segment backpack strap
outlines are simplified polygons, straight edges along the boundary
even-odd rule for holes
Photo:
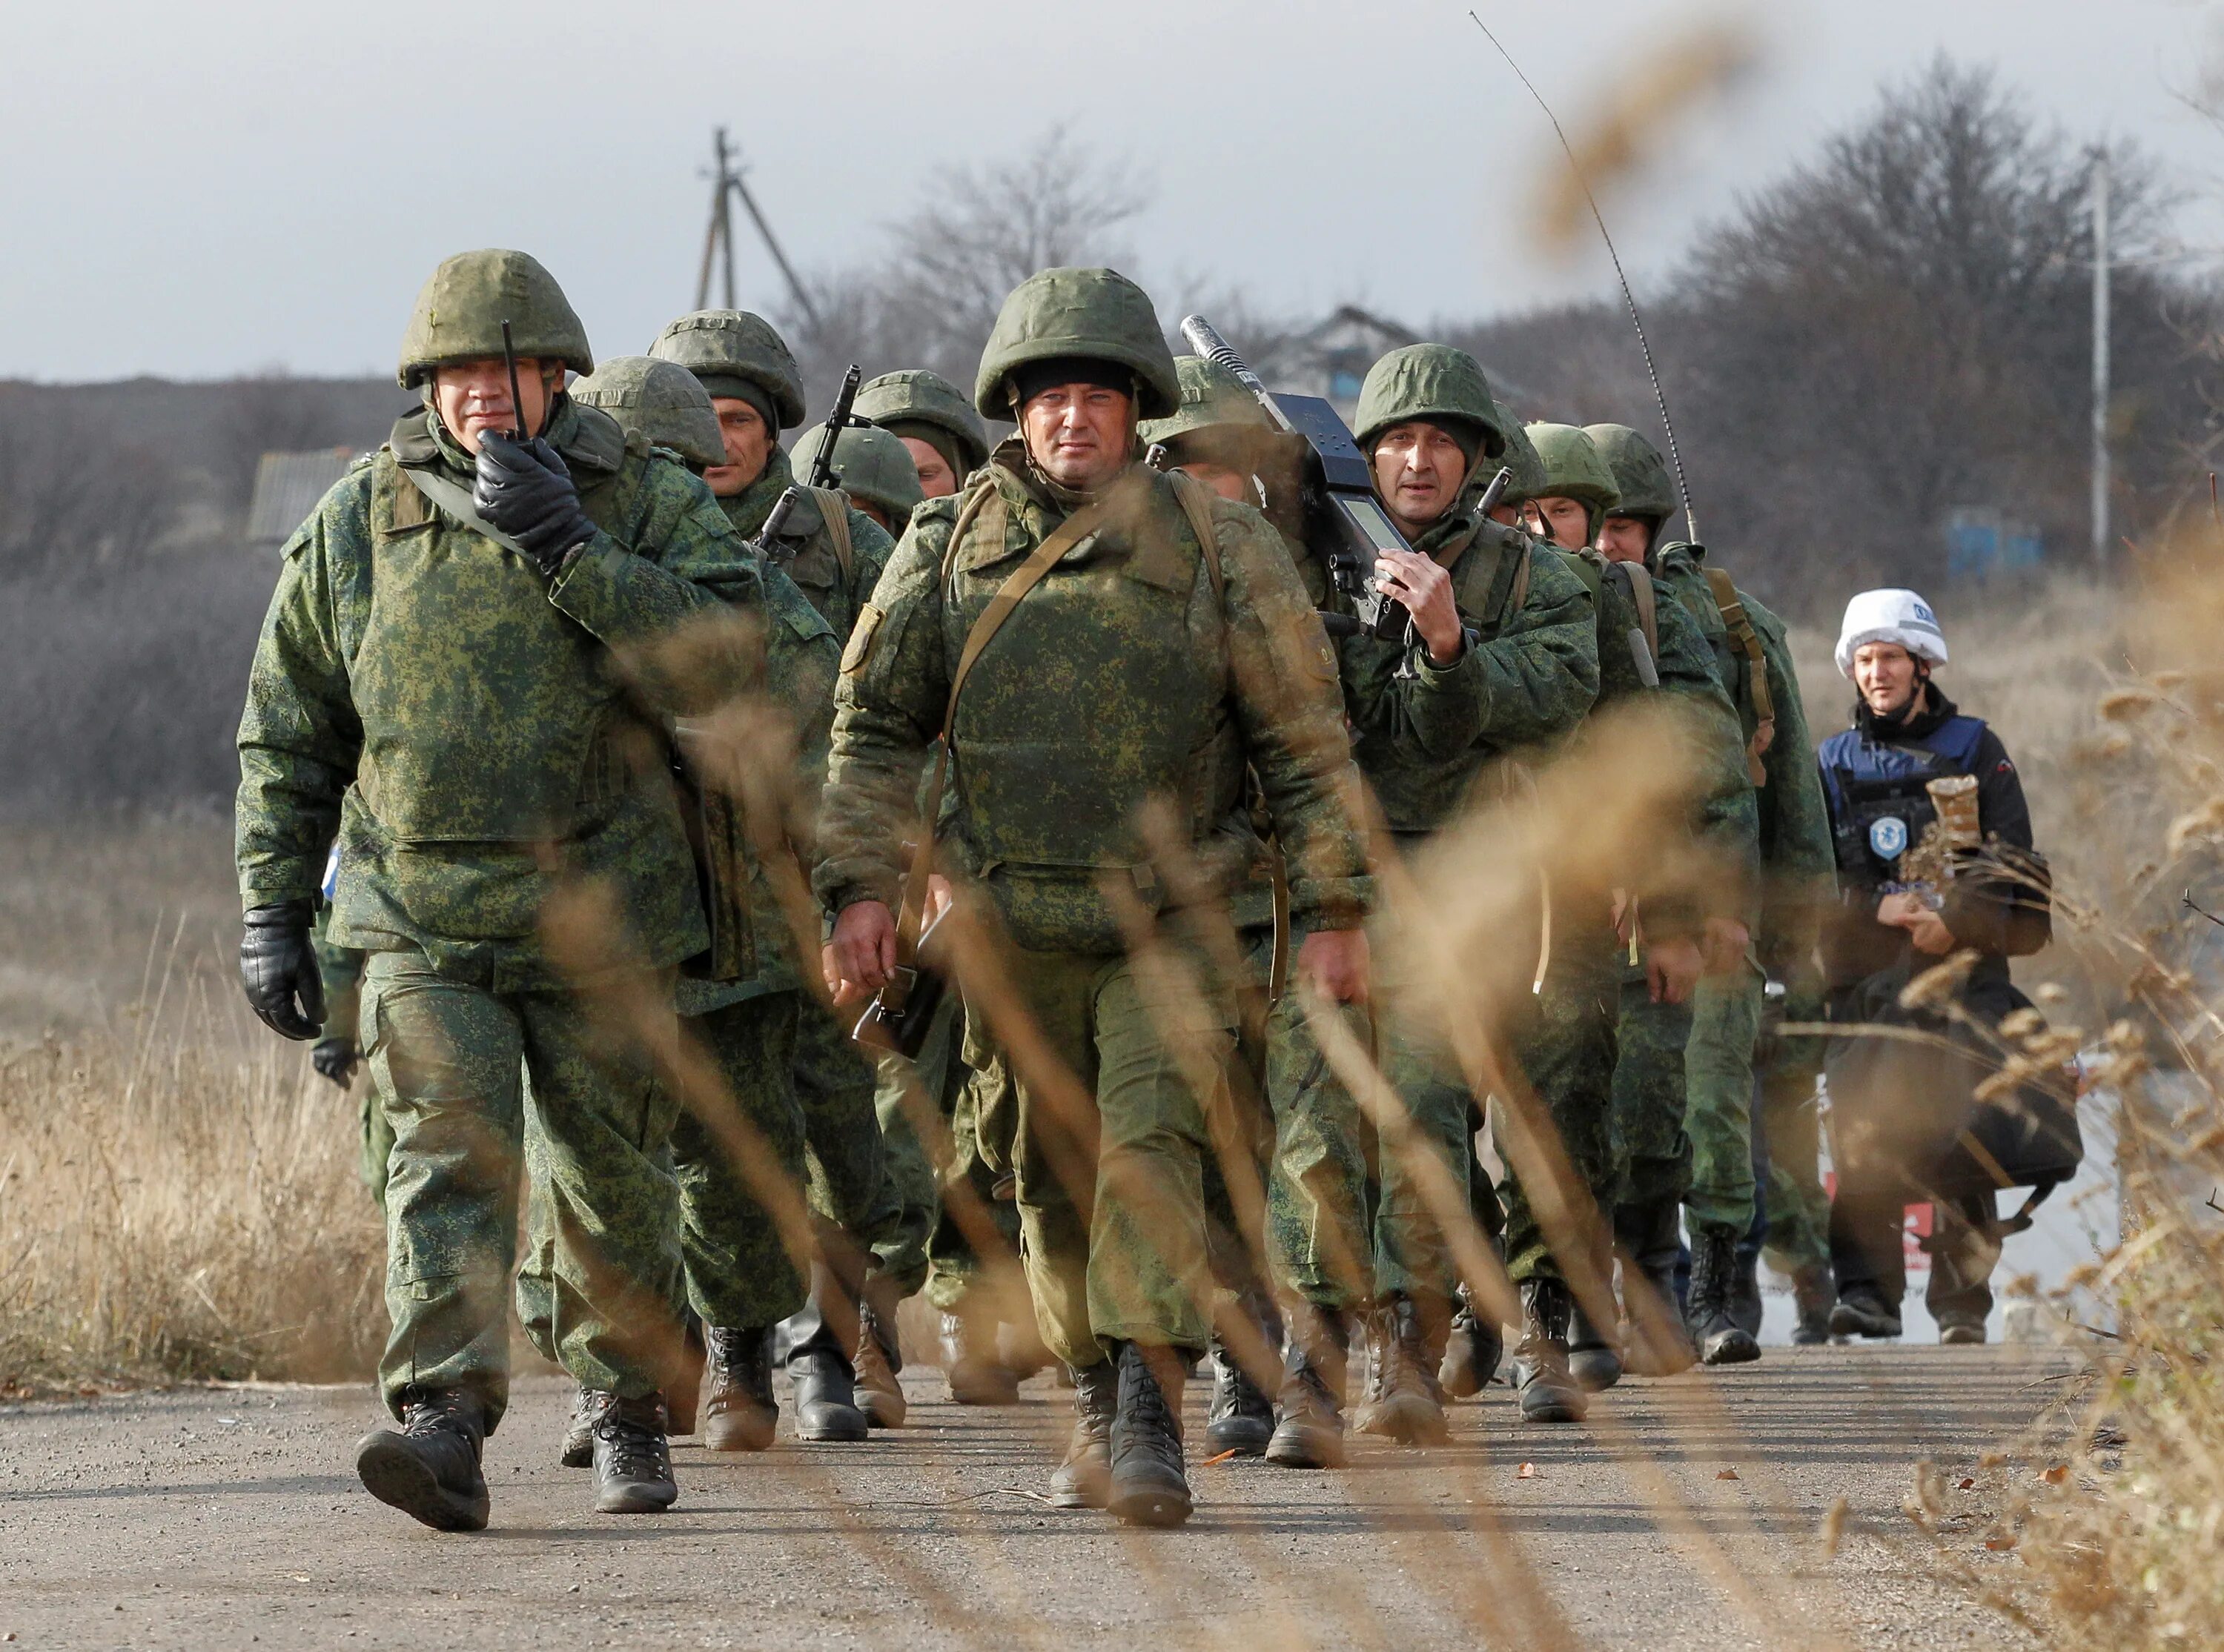
[[[836,489],[806,488],[803,490],[818,503],[827,538],[839,568],[843,589],[847,592],[855,576],[856,554],[849,520],[850,502],[847,495]]]
[[[1216,608],[1224,610],[1224,578],[1216,538],[1216,529],[1210,514],[1210,493],[1202,483],[1181,471],[1164,472],[1197,539],[1207,576],[1213,589]]]
[[[1757,789],[1767,782],[1762,759],[1773,742],[1776,722],[1772,696],[1768,684],[1766,659],[1758,633],[1727,571],[1709,567],[1703,573],[1729,634],[1747,659],[1750,699],[1756,716],[1755,730],[1747,747],[1749,778]]]
[[[1641,562],[1625,562],[1618,564],[1627,577],[1630,591],[1647,646],[1656,665],[1660,657],[1657,618],[1657,592],[1651,573]]]

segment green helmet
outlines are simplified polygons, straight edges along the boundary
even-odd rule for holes
[[[837,485],[855,499],[877,507],[894,521],[903,521],[925,497],[912,457],[899,437],[871,425],[843,428],[837,441],[833,465]],[[824,425],[815,426],[795,443],[790,460],[799,478],[808,474],[824,442]]]
[[[1543,468],[1543,478],[1533,497],[1568,497],[1588,506],[1595,518],[1614,509],[1620,499],[1614,474],[1584,430],[1570,426],[1542,422],[1528,425],[1527,433]]]
[[[1677,499],[1667,463],[1659,450],[1641,433],[1624,425],[1598,424],[1587,426],[1584,432],[1612,472],[1619,497],[1610,514],[1646,520],[1656,526],[1676,511]]]
[[[910,369],[883,374],[862,385],[852,407],[855,415],[900,436],[925,439],[941,451],[961,479],[986,462],[990,445],[980,419],[958,387],[928,369]]]
[[[1478,432],[1483,454],[1494,457],[1505,446],[1495,402],[1482,367],[1469,353],[1443,344],[1418,344],[1393,350],[1379,359],[1368,372],[1357,404],[1355,436],[1362,451],[1369,451],[1385,430],[1409,422],[1455,420]]]
[[[1545,490],[1545,468],[1527,432],[1517,417],[1502,404],[1495,404],[1494,425],[1505,444],[1498,457],[1501,465],[1512,472],[1501,503],[1515,507],[1539,495]]]
[[[455,255],[442,262],[421,288],[405,330],[397,377],[404,388],[417,388],[439,365],[502,356],[502,322],[509,321],[515,353],[521,359],[555,360],[582,374],[591,372],[594,363],[584,326],[555,280],[537,260],[521,251],[484,249]]]
[[[984,350],[975,387],[975,407],[985,418],[1006,419],[1014,416],[1008,381],[1014,370],[1034,363],[1076,357],[1123,368],[1134,375],[1137,416],[1144,420],[1171,417],[1180,405],[1180,390],[1175,365],[1151,301],[1140,287],[1115,271],[1101,268],[1057,268],[1037,272],[1008,295]]]
[[[1172,416],[1143,421],[1138,432],[1147,443],[1161,444],[1204,430],[1231,426],[1251,430],[1279,430],[1254,395],[1228,370],[1199,356],[1184,355],[1174,358],[1181,402]]]
[[[643,356],[627,356],[606,360],[591,375],[570,388],[574,400],[607,411],[625,430],[678,454],[686,463],[702,469],[726,463],[723,435],[709,394],[696,376],[676,363]]]
[[[649,356],[686,367],[699,379],[711,395],[769,402],[774,425],[782,431],[800,425],[805,416],[805,395],[800,373],[789,347],[768,321],[749,312],[707,309],[685,315],[666,326],[649,348]]]

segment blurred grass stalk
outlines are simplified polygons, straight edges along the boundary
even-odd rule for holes
[[[165,969],[161,984],[186,980],[174,995],[161,990],[115,1032],[0,1045],[0,1397],[16,1398],[169,1379],[335,1380],[366,1375],[383,1340],[382,1226],[360,1182],[355,1106],[310,1070],[302,1047],[239,1036],[234,1015],[209,1003],[206,972]]]

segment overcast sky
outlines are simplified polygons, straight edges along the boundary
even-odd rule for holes
[[[1493,190],[1526,192],[1549,156],[1549,129],[1456,0],[1231,4],[1195,0],[656,3],[377,0],[377,3],[25,2],[0,21],[0,375],[82,381],[144,373],[205,377],[281,365],[300,373],[388,373],[412,296],[442,255],[481,244],[531,249],[565,285],[600,355],[635,352],[692,300],[707,190],[698,175],[714,123],[734,128],[763,206],[798,263],[818,268],[872,255],[883,224],[915,207],[938,166],[1015,156],[1047,129],[1134,162],[1153,186],[1153,205],[1127,235],[1140,280],[1242,285],[1273,310],[1315,311],[1352,298],[1415,324],[1603,291],[1605,262],[1589,250],[1564,264],[1496,236]],[[2224,243],[2224,138],[2175,99],[2215,38],[2220,6],[2186,0],[1774,0],[1732,15],[1671,0],[1492,0],[1477,7],[1571,126],[1656,44],[1705,16],[1752,18],[1762,66],[1731,98],[1658,135],[1645,176],[1608,202],[1640,283],[1715,218],[1867,108],[1880,79],[1915,73],[1937,50],[1993,66],[2077,138],[2134,137],[2200,198],[2183,220],[2189,241]],[[744,304],[775,300],[774,271],[753,245],[743,249]]]

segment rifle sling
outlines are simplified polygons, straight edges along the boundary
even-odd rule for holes
[[[1710,568],[1703,571],[1727,629],[1746,657],[1751,698],[1756,716],[1756,728],[1747,749],[1749,778],[1756,788],[1766,785],[1766,772],[1761,758],[1772,744],[1775,730],[1775,714],[1761,641],[1729,575],[1722,569]]]

